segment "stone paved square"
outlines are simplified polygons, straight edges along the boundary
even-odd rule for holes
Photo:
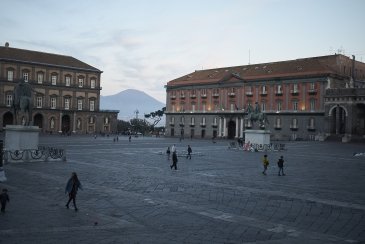
[[[113,137],[69,136],[41,136],[40,144],[65,148],[67,152],[67,162],[19,163],[8,164],[4,167],[8,180],[0,184],[0,188],[8,188],[10,197],[6,213],[0,215],[0,243],[230,243],[365,243],[365,193],[364,189],[365,157],[354,157],[353,152],[365,152],[364,144],[345,144],[334,142],[286,142],[287,151],[267,153],[270,163],[267,176],[262,175],[262,152],[251,153],[228,148],[228,141],[188,140],[179,141],[172,138],[158,138],[138,137],[129,142],[127,137],[119,137],[119,142],[113,142]],[[73,171],[77,172],[84,189],[77,194],[78,212],[65,208],[67,197],[64,193],[65,184]],[[191,160],[179,156],[178,171],[170,170],[165,150],[174,143],[179,151],[186,150],[189,143],[193,148],[193,156]],[[277,161],[280,155],[284,155],[286,176],[278,176]]]

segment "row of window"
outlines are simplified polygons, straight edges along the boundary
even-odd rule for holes
[[[308,120],[307,129],[314,129],[315,127],[315,119],[313,118],[309,118]],[[282,128],[282,119],[278,117],[274,119],[276,120],[275,121],[274,128],[278,129],[281,128]],[[292,118],[290,126],[291,129],[298,129],[298,119],[296,118]],[[180,120],[179,124],[181,125],[185,125],[185,119],[184,117],[180,117]],[[251,121],[249,120],[245,120],[245,127],[251,127]],[[203,117],[201,119],[200,125],[206,125],[206,119],[207,118]],[[195,125],[195,117],[191,117],[190,120],[190,125]],[[170,125],[174,125],[175,123],[175,117],[171,117],[170,120]],[[217,125],[218,118],[214,116],[212,125]]]
[[[56,125],[55,123],[56,119],[53,117],[51,117],[49,121],[49,128],[52,129],[56,129]],[[76,123],[76,129],[81,130],[82,130],[82,120],[81,118],[77,118]],[[90,124],[94,124],[95,122],[95,118],[94,116],[90,116],[88,119],[88,123]],[[103,119],[104,125],[109,125],[110,121],[109,117],[104,117],[104,121]]]
[[[202,112],[211,111],[224,111],[225,107],[221,104],[214,104],[214,109],[213,107],[212,109],[210,105],[207,106],[204,102],[202,105]],[[301,103],[297,100],[292,100],[291,104],[292,106],[291,110],[296,111],[305,111],[306,109],[305,104],[304,106],[303,102],[301,108],[300,105]],[[185,112],[185,104],[180,104],[179,106],[172,103],[171,108],[171,112]],[[315,111],[316,109],[316,99],[310,99],[309,102],[309,111]],[[283,104],[282,100],[277,100],[276,103],[276,108],[271,110],[274,110],[278,112],[279,112],[283,110]],[[261,111],[267,111],[267,103],[264,99],[260,104],[261,108]],[[230,104],[230,111],[235,112],[233,111],[239,110],[238,106],[235,104]],[[196,106],[195,104],[191,104],[191,108],[190,112],[196,112]],[[252,107],[252,102],[248,100],[247,106],[251,105]]]
[[[293,94],[298,94],[300,90],[299,88],[301,84],[295,83],[290,85],[290,89],[291,88],[290,92]],[[283,85],[279,84],[275,86],[275,94],[283,94]],[[252,95],[253,93],[253,87],[251,86],[245,86],[245,94],[248,95]],[[218,97],[220,93],[220,89],[216,88],[212,89],[212,96],[214,97]],[[309,84],[309,92],[317,90],[316,89],[316,85],[314,82],[310,83]],[[228,93],[229,97],[236,94],[236,88],[229,88]],[[267,94],[268,90],[266,85],[262,85],[260,94]],[[202,97],[206,97],[207,95],[207,89],[200,89],[200,96]],[[181,90],[180,92],[179,90],[180,98],[185,98],[185,93],[189,93],[188,92],[187,90]],[[177,92],[175,91],[171,91],[170,94],[170,98],[175,100]],[[190,95],[190,97],[196,97],[196,93],[197,93],[195,89],[189,91]]]
[[[37,78],[36,82],[39,84],[43,84],[43,82],[45,82],[44,76],[45,76],[43,72],[38,72],[37,74]],[[64,80],[65,86],[71,86],[72,75],[65,75]],[[85,86],[85,79],[83,76],[79,76],[77,82],[78,80],[77,86],[81,88]],[[51,74],[51,83],[52,85],[56,85],[59,83],[57,74]],[[7,70],[7,80],[10,81],[14,81],[14,71],[12,70]],[[22,76],[25,82],[29,82],[29,72],[25,71],[23,71]],[[91,78],[90,81],[90,88],[96,88],[96,78]]]
[[[44,104],[44,98],[41,96],[37,96],[36,99],[36,105],[35,103],[36,108],[43,108]],[[65,110],[69,110],[71,107],[71,98],[67,97],[64,98],[63,109]],[[50,97],[50,108],[53,109],[57,109],[57,97]],[[8,94],[7,96],[6,94],[6,106],[11,108],[13,100],[13,96],[12,94]],[[77,110],[83,110],[84,102],[84,100],[82,99],[77,99]],[[95,111],[95,100],[89,100],[89,111]]]

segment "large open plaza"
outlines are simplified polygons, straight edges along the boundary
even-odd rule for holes
[[[66,149],[67,161],[24,163],[12,163],[4,166],[7,181],[0,184],[0,188],[7,188],[10,198],[5,214],[0,214],[0,243],[203,243],[365,243],[365,194],[364,190],[365,156],[354,157],[353,152],[365,152],[364,144],[347,144],[336,142],[285,142],[286,151],[267,152],[270,163],[266,177],[262,172],[262,162],[263,152],[248,152],[227,148],[228,141],[193,140],[187,139],[181,141],[171,138],[151,138],[135,137],[129,142],[127,137],[120,137],[113,143],[113,137],[71,136],[42,136],[39,144]],[[77,194],[78,212],[74,212],[72,204],[68,210],[65,206],[68,199],[64,192],[67,181],[73,171],[77,172],[84,189]],[[172,170],[165,154],[167,147],[175,144],[178,152],[186,151],[188,145],[192,145],[193,155],[191,160],[179,156],[178,170]],[[277,159],[284,155],[286,176],[278,176]]]

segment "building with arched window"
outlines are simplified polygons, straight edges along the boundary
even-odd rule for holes
[[[28,82],[34,90],[33,97],[33,107],[32,116],[33,124],[37,126],[45,133],[76,133],[80,134],[91,133],[111,133],[117,131],[117,116],[119,111],[113,110],[100,110],[101,75],[102,71],[70,56],[61,55],[14,48],[9,47],[8,42],[4,47],[0,47],[0,128],[4,128],[6,125],[15,124],[15,119],[14,112],[12,108],[13,94],[14,87],[21,81]]]
[[[209,138],[216,137],[233,139],[243,137],[246,129],[253,127],[245,118],[247,114],[245,110],[249,104],[253,105],[257,102],[267,115],[269,122],[267,126],[271,133],[272,140],[312,140],[329,137],[347,138],[364,137],[365,131],[365,64],[340,54],[333,55],[284,61],[204,70],[199,70],[168,82],[166,86],[166,135],[171,136],[179,136]],[[199,123],[191,123],[194,121],[202,121]],[[183,121],[192,121],[187,124]]]

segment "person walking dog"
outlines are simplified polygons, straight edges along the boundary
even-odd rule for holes
[[[75,211],[79,211],[78,210],[76,203],[76,197],[78,189],[82,189],[82,186],[77,176],[76,172],[73,172],[70,179],[68,181],[65,190],[65,194],[68,193],[69,199],[66,205],[67,209],[69,209],[69,204],[71,201],[72,199],[75,210]]]

